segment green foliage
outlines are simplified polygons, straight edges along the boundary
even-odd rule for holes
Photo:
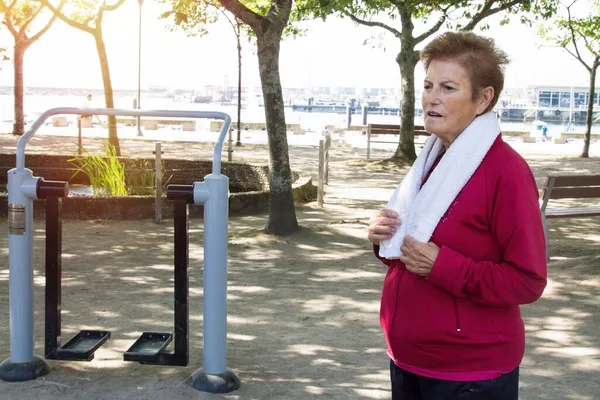
[[[583,14],[582,6],[588,9],[593,9],[598,7],[600,2],[581,2],[575,0],[569,6],[565,6],[563,13],[552,20],[550,24],[539,27],[539,35],[548,42],[564,49],[581,63],[590,71],[591,67],[589,60],[600,56],[600,16],[595,13],[590,14],[588,13],[584,16],[574,16],[574,6],[580,6],[579,14]]]
[[[77,169],[74,175],[81,172],[87,176],[91,184],[95,196],[103,195],[108,196],[125,196],[128,194],[125,176],[125,166],[118,158],[115,148],[106,141],[104,145],[106,156],[104,157],[87,154],[83,156],[78,156],[67,161],[74,165]]]
[[[96,24],[102,21],[98,17],[103,7],[107,6],[111,3],[116,3],[116,1],[92,0],[71,0],[64,9],[63,14],[74,21],[93,28],[97,27]]]
[[[456,0],[439,0],[433,1],[415,0],[401,1],[379,0],[366,1],[356,0],[303,0],[298,2],[296,8],[300,16],[326,19],[328,15],[336,15],[353,19],[356,23],[363,23],[369,26],[377,26],[393,33],[397,36],[407,26],[412,25],[412,20],[420,20],[429,25],[440,21],[444,22],[434,32],[443,26],[449,30],[472,29],[479,24],[482,29],[486,29],[488,25],[483,20],[488,17],[499,13],[505,14],[499,24],[504,25],[509,22],[512,16],[516,16],[524,24],[540,18],[548,18],[556,12],[558,0],[496,0],[478,1]]]
[[[494,15],[504,15],[500,23],[504,25],[515,16],[525,23],[541,18],[547,18],[556,11],[558,0],[480,0],[476,1],[460,0],[373,0],[369,1],[353,0],[297,0],[297,11],[303,16],[326,19],[330,14],[350,19],[357,24],[383,29],[399,39],[399,52],[394,61],[398,62],[403,82],[402,93],[404,110],[409,110],[402,114],[402,125],[406,127],[402,132],[399,145],[394,157],[410,161],[416,159],[413,138],[409,132],[414,120],[414,92],[414,69],[419,60],[418,46],[441,30],[472,30],[478,26],[485,30],[488,26],[486,19]],[[415,20],[420,20],[425,28],[415,28]],[[372,41],[365,42],[373,45]]]
[[[126,0],[68,0],[64,6],[57,5],[59,1],[63,2],[66,0],[35,0],[51,10],[56,16],[69,25],[77,29],[93,34],[101,28],[104,16],[109,12],[117,10]]]
[[[4,19],[10,19],[10,22],[16,27],[22,27],[39,12],[41,5],[35,1],[21,0],[9,3],[2,0],[0,3],[0,12],[5,12]]]
[[[11,1],[7,0],[0,0],[0,14],[2,14],[2,24],[8,28],[8,29],[17,41],[18,32],[30,33],[32,24],[37,17],[44,14],[45,9],[43,5],[34,0],[15,0]],[[24,40],[20,36],[19,40]],[[0,49],[0,54],[4,49]]]
[[[170,20],[171,24],[167,28],[172,31],[177,30],[183,30],[189,37],[198,36],[203,36],[208,33],[207,26],[216,22],[219,18],[220,2],[207,0],[203,1],[177,0],[162,0],[160,2],[171,3],[172,10],[162,13],[161,18]]]
[[[189,36],[202,36],[208,33],[208,25],[216,23],[218,19],[224,16],[231,22],[234,18],[228,16],[229,12],[223,7],[220,1],[216,0],[158,0],[162,3],[169,4],[172,9],[161,14],[161,18],[168,19],[171,23],[167,28],[172,31],[177,30],[182,30]],[[306,19],[307,13],[298,11],[297,7],[292,10],[290,18],[290,22],[286,27],[284,31],[284,36],[294,38],[303,35],[306,30],[294,23]],[[243,0],[239,2],[258,15],[265,16],[271,7],[272,0]],[[243,25],[243,33],[250,40],[255,38],[254,32],[247,26]],[[304,1],[296,2],[296,4],[302,4]]]
[[[6,55],[7,51],[7,49],[5,48],[0,48],[0,70],[2,70],[3,66],[4,63],[10,61],[10,58]]]
[[[584,146],[581,157],[589,157],[589,150],[591,138],[593,103],[597,70],[600,66],[600,18],[597,13],[600,6],[600,1],[579,2],[579,0],[574,0],[568,6],[564,5],[564,12],[553,20],[551,25],[540,27],[539,32],[540,36],[550,43],[562,48],[583,65],[589,73],[589,85],[590,89],[587,112]],[[583,16],[575,16],[576,13]]]
[[[146,159],[126,159],[122,161],[116,154],[115,148],[106,141],[104,145],[105,156],[95,156],[87,153],[83,156],[78,156],[67,161],[77,168],[73,175],[84,173],[88,178],[93,189],[94,196],[154,195],[155,191],[155,182],[156,176],[153,162]],[[163,179],[163,188],[167,186],[172,177],[165,178],[163,161],[161,168]]]

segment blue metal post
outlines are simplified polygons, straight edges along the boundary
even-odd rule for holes
[[[8,183],[9,195],[9,229],[10,297],[11,329],[11,357],[0,365],[0,379],[11,381],[34,379],[48,372],[49,368],[43,359],[33,355],[33,239],[32,235],[33,207],[32,200],[37,198],[36,190],[37,178],[32,177],[32,171],[25,169],[25,148],[30,139],[49,117],[60,114],[81,115],[83,111],[95,115],[149,116],[183,118],[207,118],[222,119],[224,123],[214,148],[212,174],[205,177],[205,182],[194,183],[194,203],[205,204],[204,332],[204,366],[192,375],[192,386],[199,390],[215,393],[226,393],[240,388],[240,382],[235,373],[226,367],[226,331],[227,315],[226,306],[227,284],[228,208],[229,185],[227,176],[221,175],[221,159],[223,144],[231,123],[229,115],[218,112],[157,110],[90,109],[70,108],[56,108],[45,111],[18,141],[16,152],[16,168],[9,171]]]
[[[36,191],[38,178],[34,178],[31,170],[23,168],[13,168],[8,173],[8,182],[9,256],[9,299],[10,321],[10,358],[0,364],[0,379],[7,381],[24,381],[34,379],[49,372],[49,367],[44,359],[34,355],[34,318],[33,271],[33,199],[37,198]]]
[[[228,178],[223,175],[211,175],[205,177],[205,182],[210,194],[209,200],[205,203],[204,216],[205,229],[204,234],[204,327],[203,363],[205,372],[211,374],[220,374],[226,370],[226,347],[227,315],[226,304],[227,298],[227,263],[228,241],[228,207],[229,189]]]
[[[228,212],[229,182],[228,177],[215,172],[213,167],[213,173],[204,178],[204,182],[194,184],[194,204],[204,204],[204,244],[203,331],[203,367],[192,374],[192,386],[199,390],[214,393],[225,393],[235,390],[240,387],[240,382],[236,375],[226,367],[227,313],[227,262],[228,240]]]

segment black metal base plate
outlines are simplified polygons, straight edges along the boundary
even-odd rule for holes
[[[220,374],[206,374],[202,368],[194,372],[191,378],[191,386],[199,391],[211,393],[228,393],[240,388],[241,382],[234,372],[228,369],[224,372]]]
[[[57,359],[62,360],[68,360],[91,361],[94,357],[94,352],[110,338],[110,331],[104,331],[82,330],[59,349],[56,351]]]
[[[134,361],[147,363],[151,363],[156,359],[158,355],[166,349],[172,340],[173,335],[170,333],[144,332],[128,350],[123,355],[125,361]]]
[[[9,358],[0,364],[0,379],[7,382],[21,382],[36,379],[50,372],[50,368],[46,361],[42,358],[34,355],[31,361],[20,363],[12,363]]]

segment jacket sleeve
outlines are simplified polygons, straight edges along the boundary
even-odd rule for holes
[[[534,302],[541,296],[546,285],[547,273],[545,238],[539,207],[539,196],[533,175],[527,167],[527,173],[504,173],[495,183],[495,187],[486,188],[489,201],[490,227],[501,256],[501,262],[475,261],[443,245],[442,246],[427,280],[459,297],[466,297],[481,304],[494,307],[505,307]]]
[[[389,267],[391,264],[391,260],[384,258],[379,256],[379,248],[381,248],[377,245],[373,245],[373,250],[376,257],[377,258],[384,264]]]

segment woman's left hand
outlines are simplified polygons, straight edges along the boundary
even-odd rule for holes
[[[427,277],[431,271],[440,250],[438,246],[431,242],[425,243],[418,241],[410,236],[406,236],[401,248],[402,253],[401,260],[409,271],[420,276]]]

